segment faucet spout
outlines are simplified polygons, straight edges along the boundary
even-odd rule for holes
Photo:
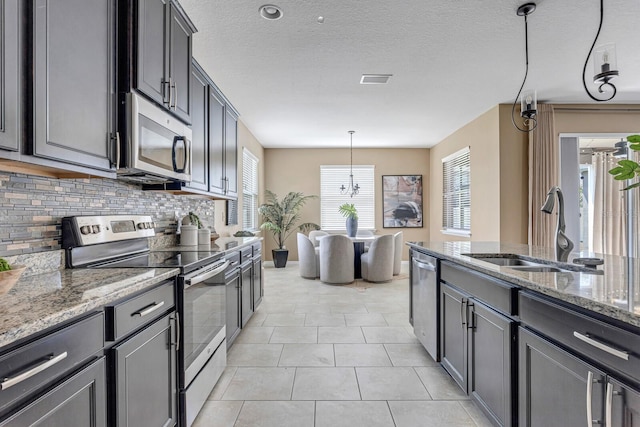
[[[554,205],[555,196],[558,198],[558,205],[557,214],[558,216],[555,237],[555,253],[557,261],[567,262],[569,254],[574,247],[573,242],[568,237],[565,232],[566,227],[564,213],[564,200],[562,192],[560,188],[555,186],[548,191],[546,201],[540,210],[551,215]]]

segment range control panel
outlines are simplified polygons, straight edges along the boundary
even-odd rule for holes
[[[66,249],[76,247],[138,238],[155,236],[155,229],[156,225],[150,216],[142,215],[113,215],[111,216],[84,216],[66,217],[62,219],[62,230],[63,238],[62,247]]]

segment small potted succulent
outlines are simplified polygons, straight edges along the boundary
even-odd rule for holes
[[[346,225],[347,235],[350,237],[355,237],[357,233],[358,225],[358,215],[357,210],[354,204],[350,203],[343,203],[338,209],[341,214],[346,217]]]

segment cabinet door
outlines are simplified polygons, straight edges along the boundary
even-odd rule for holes
[[[210,191],[219,195],[223,195],[226,187],[224,165],[224,125],[225,121],[224,102],[221,96],[210,86],[209,93],[209,163],[210,171],[209,175],[210,183]]]
[[[169,58],[169,74],[171,90],[171,103],[170,107],[173,112],[187,123],[191,123],[190,112],[190,87],[192,64],[192,33],[185,20],[176,8],[170,4]]]
[[[515,403],[512,394],[513,363],[512,343],[515,342],[515,322],[472,299],[469,303],[471,309],[468,327],[469,366],[469,393],[498,425],[508,426],[512,425],[513,404]]]
[[[115,17],[113,0],[71,0],[59,1],[35,0],[33,7],[33,103],[31,112],[33,116],[33,145],[29,154],[104,170],[111,170],[111,137],[114,132],[114,63]]]
[[[168,0],[138,0],[137,56],[137,75],[136,88],[158,103],[168,105],[168,99],[169,81],[164,78],[167,74],[168,62],[166,55],[166,40],[168,17]]]
[[[37,398],[11,417],[0,423],[0,427],[19,426],[82,426],[103,427],[107,426],[106,402],[105,363],[103,357],[61,383],[43,395]]]
[[[240,275],[237,273],[227,279],[226,286],[226,314],[227,318],[226,327],[226,332],[227,348],[231,348],[230,347],[240,331]]]
[[[173,338],[174,320],[168,315],[134,335],[114,348],[116,392],[116,426],[127,427],[147,426],[151,427],[174,426],[177,421],[176,351]]]
[[[253,260],[253,276],[252,280],[253,292],[252,291],[253,299],[253,308],[254,312],[262,301],[263,293],[263,284],[262,265],[260,257]]]
[[[191,180],[187,185],[187,187],[204,191],[208,191],[209,174],[208,161],[208,121],[207,113],[208,91],[208,84],[204,76],[199,67],[194,67],[192,79],[192,109],[191,113],[192,123],[192,171]]]
[[[640,427],[640,392],[629,387],[611,378],[607,382],[607,389],[606,402],[608,410],[607,420],[611,422],[605,425],[612,427]]]
[[[466,295],[443,283],[441,287],[441,362],[444,367],[465,392],[467,391],[467,351],[466,326],[468,314],[467,311],[467,303],[468,299]]]
[[[241,299],[242,303],[241,310],[242,323],[242,327],[244,327],[253,314],[252,293],[252,278],[253,274],[252,269],[252,261],[244,265],[241,271]]]
[[[3,48],[0,54],[0,72],[4,77],[0,82],[0,148],[13,151],[18,151],[20,147],[20,100],[19,96],[21,64],[19,57],[20,38],[19,33],[20,18],[18,0],[1,0],[0,5],[0,35]]]
[[[605,375],[595,368],[525,329],[520,326],[519,331],[519,427],[578,426],[593,425],[604,424],[604,399]],[[586,399],[591,396],[588,405]]]
[[[227,180],[226,195],[231,198],[237,198],[238,191],[237,178],[237,117],[227,108],[225,108],[225,176]]]

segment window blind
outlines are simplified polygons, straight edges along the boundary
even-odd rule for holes
[[[257,219],[258,199],[258,158],[245,148],[243,151],[243,189],[242,196],[243,200],[242,211],[242,226],[243,230],[256,230],[258,227]]]
[[[470,152],[469,147],[467,147],[442,159],[443,165],[443,232],[469,234],[471,229],[470,227],[471,213],[470,187]]]
[[[349,186],[350,165],[321,165],[320,169],[321,187],[321,229],[328,231],[344,231],[346,227],[346,218],[339,213],[338,207],[344,203],[353,203],[358,210],[358,229],[375,229],[375,189],[374,185],[375,169],[373,165],[353,165],[354,184],[359,184],[360,188],[359,194],[351,197],[347,194],[340,194],[340,186]]]

